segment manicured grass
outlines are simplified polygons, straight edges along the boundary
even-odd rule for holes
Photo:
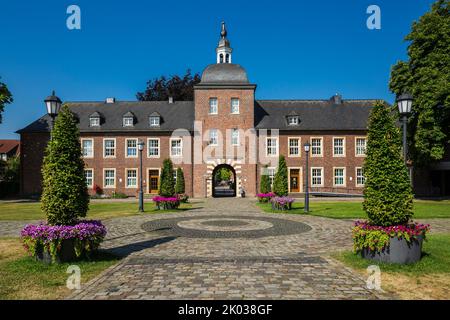
[[[102,200],[103,202],[98,201],[90,203],[89,207],[90,209],[87,215],[87,219],[105,219],[115,217],[121,217],[139,214],[137,201],[135,202],[107,202],[107,200]],[[45,217],[40,208],[40,202],[34,202],[32,203],[0,203],[0,220],[44,220]],[[177,210],[166,210],[164,211],[156,210],[155,205],[150,201],[146,201],[144,205],[145,213],[159,213],[177,211]],[[178,210],[186,210],[192,209],[192,203],[182,203]]]
[[[310,215],[320,216],[339,219],[365,219],[366,215],[362,208],[362,201],[314,201],[310,201]],[[450,200],[437,201],[425,200],[414,200],[414,219],[441,218],[450,218]],[[304,214],[303,210],[304,206],[303,199],[297,199],[293,205],[293,209],[289,211],[284,211],[284,213],[297,214]],[[279,212],[277,211],[272,211],[270,204],[262,204],[258,203],[257,205],[265,211],[268,212]]]
[[[424,256],[418,263],[409,265],[402,265],[379,263],[364,259],[358,255],[348,251],[342,252],[334,255],[334,257],[363,275],[367,276],[366,270],[369,265],[379,265],[381,272],[382,288],[388,291],[396,294],[403,299],[448,299],[450,296],[450,234],[436,234],[434,235],[429,235],[428,240],[424,242],[423,248]]]
[[[48,265],[34,260],[33,258],[27,256],[18,238],[2,238],[0,242],[0,299],[57,299],[62,298],[72,293],[66,286],[67,278],[71,275],[66,272],[69,265],[79,265],[81,272],[81,286],[104,270],[117,262],[118,258],[108,254],[100,252],[89,261],[80,261],[69,263]]]

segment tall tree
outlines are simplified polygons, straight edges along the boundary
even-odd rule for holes
[[[285,158],[282,154],[281,156],[280,154],[278,167],[274,178],[273,188],[273,192],[278,196],[287,196],[288,194],[288,173]]]
[[[84,163],[81,151],[79,131],[74,117],[67,105],[63,105],[55,121],[51,139],[48,144],[45,153],[42,170],[43,178],[43,191],[41,199],[41,207],[47,217],[47,222],[51,225],[72,225],[76,223],[80,217],[85,217],[88,210],[89,199],[84,172]]]
[[[4,83],[0,81],[0,125],[2,122],[2,114],[4,110],[6,104],[9,104],[13,102],[13,98],[5,83]]]
[[[271,190],[269,175],[266,173],[268,172],[263,172],[265,173],[261,176],[260,185],[260,193],[269,193]],[[265,167],[265,171],[267,170],[267,164]]]
[[[178,168],[177,169],[177,177],[175,187],[175,193],[178,194],[184,194],[185,192],[185,184],[184,173],[181,167],[180,167]]]
[[[423,15],[418,22],[413,23],[411,33],[404,39],[410,42],[408,49],[409,61],[399,61],[392,69],[390,83],[390,90],[396,94],[400,94],[407,91],[413,95],[414,99],[413,111],[409,121],[409,144],[410,158],[419,166],[442,159],[445,145],[450,141],[450,0],[438,0],[432,6],[431,11]]]
[[[171,160],[166,158],[163,162],[163,168],[161,172],[160,179],[160,184],[159,195],[166,197],[170,197],[174,196],[175,192],[175,184],[173,172],[173,164]]]
[[[369,118],[367,147],[364,165],[365,186],[363,207],[368,216],[370,223],[374,225],[386,226],[406,224],[412,216],[412,207],[413,195],[407,169],[401,154],[401,136],[399,128],[395,125],[395,120],[390,108],[382,102],[377,102],[372,110]]]
[[[142,92],[138,92],[136,96],[139,101],[166,101],[171,95],[175,101],[192,101],[194,97],[194,85],[200,82],[201,79],[198,73],[192,75],[189,68],[184,76],[173,75],[169,78],[162,76],[148,81],[146,89]]]

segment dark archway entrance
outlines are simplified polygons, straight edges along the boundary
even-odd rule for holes
[[[212,193],[213,197],[236,197],[236,175],[235,171],[233,167],[227,164],[221,164],[216,166],[212,174]]]

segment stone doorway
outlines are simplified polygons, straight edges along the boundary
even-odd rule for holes
[[[237,184],[236,173],[234,169],[231,165],[225,164],[220,164],[213,169],[212,176],[212,197],[236,197],[236,190]]]

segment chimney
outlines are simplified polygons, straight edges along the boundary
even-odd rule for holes
[[[169,104],[172,104],[174,102],[173,97],[174,96],[169,96],[169,102],[168,100]]]
[[[108,97],[107,99],[106,97],[106,102],[107,104],[111,104],[115,103],[115,98],[113,97]]]
[[[340,94],[336,93],[330,100],[335,104],[340,105],[338,104],[342,104],[342,96]]]

